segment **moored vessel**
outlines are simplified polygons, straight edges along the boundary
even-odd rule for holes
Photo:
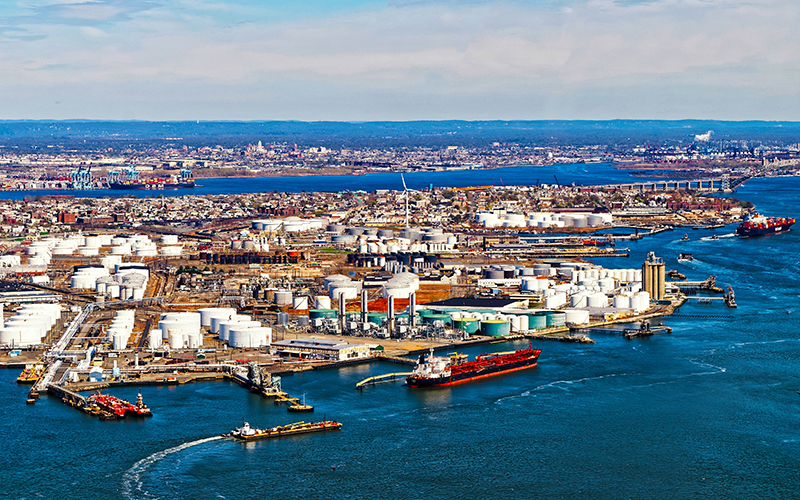
[[[243,422],[243,426],[221,436],[236,439],[242,441],[250,441],[309,433],[341,430],[342,424],[335,421],[323,421],[314,423],[299,422],[282,426],[278,426],[266,429],[254,428],[247,422]]]
[[[17,383],[22,384],[33,384],[38,381],[42,374],[44,370],[44,365],[38,361],[37,363],[31,364],[27,364],[23,370],[17,378]]]
[[[411,387],[439,387],[459,384],[479,379],[534,367],[542,350],[530,348],[523,349],[511,352],[479,355],[474,361],[467,361],[467,356],[454,353],[447,357],[438,357],[433,355],[433,348],[428,355],[422,354],[412,374],[407,377],[406,382]]]
[[[736,230],[736,234],[740,236],[760,236],[774,234],[787,231],[795,222],[795,218],[775,217],[766,217],[756,213],[747,215],[743,222],[739,224]]]
[[[143,402],[141,393],[138,394],[137,401],[135,405],[125,400],[109,395],[104,395],[99,392],[96,394],[92,394],[87,397],[83,409],[87,413],[100,417],[102,419],[124,418],[128,416],[139,417],[148,417],[152,416],[152,411]]]

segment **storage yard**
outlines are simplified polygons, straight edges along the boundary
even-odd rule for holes
[[[0,332],[0,364],[22,367],[29,373],[19,381],[33,384],[30,401],[48,391],[74,403],[73,393],[129,384],[179,384],[200,380],[230,379],[269,398],[292,399],[280,389],[280,377],[295,371],[375,361],[413,363],[406,355],[428,350],[523,338],[593,344],[589,334],[614,323],[635,323],[628,338],[652,334],[647,321],[670,314],[687,299],[679,283],[665,282],[664,262],[652,254],[640,268],[608,268],[576,258],[506,258],[494,254],[505,245],[521,245],[515,234],[476,233],[476,228],[602,227],[612,223],[611,214],[589,215],[477,213],[474,229],[449,233],[440,228],[376,228],[334,223],[324,218],[256,219],[234,227],[164,234],[115,231],[56,235],[21,241],[1,258],[5,279],[2,292],[4,325]],[[561,237],[524,244],[529,254],[546,247],[546,254],[602,251],[614,241]]]

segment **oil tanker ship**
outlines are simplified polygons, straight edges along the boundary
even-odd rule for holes
[[[536,366],[541,350],[531,347],[511,352],[480,355],[473,361],[467,361],[467,355],[453,354],[447,357],[438,357],[433,355],[433,348],[428,355],[422,353],[412,374],[407,377],[406,382],[411,387],[437,387],[455,385],[479,379],[530,368]]]
[[[744,221],[736,228],[736,234],[740,236],[758,236],[774,234],[787,231],[795,222],[795,218],[769,217],[762,216],[756,212],[745,217]]]

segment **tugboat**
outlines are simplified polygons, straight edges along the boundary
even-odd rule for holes
[[[472,361],[466,361],[467,356],[456,354],[446,357],[434,357],[432,347],[428,355],[421,354],[413,373],[406,378],[407,385],[414,388],[423,387],[437,387],[455,385],[479,379],[534,367],[542,351],[531,347],[508,353],[498,353],[481,355]]]
[[[736,234],[740,236],[758,236],[774,234],[781,232],[786,232],[795,222],[795,218],[770,217],[766,217],[755,212],[746,216],[744,220],[736,229]]]
[[[252,428],[248,422],[243,422],[243,426],[233,430],[221,436],[247,442],[271,438],[318,432],[340,430],[343,424],[333,421],[323,421],[314,423],[299,422],[283,426],[279,426],[262,430],[258,428]]]

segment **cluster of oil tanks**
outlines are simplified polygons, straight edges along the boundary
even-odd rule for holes
[[[194,312],[185,312],[163,313],[158,324],[159,341],[151,331],[150,347],[155,348],[160,347],[163,340],[167,341],[172,349],[186,348],[193,349],[201,348],[203,344],[203,328],[207,328],[210,333],[218,335],[220,340],[227,342],[232,348],[257,348],[271,345],[272,339],[272,332],[271,328],[263,326],[261,322],[252,320],[250,316],[237,314],[234,308],[204,308]]]
[[[144,264],[127,263],[127,264],[117,263],[113,265],[114,275],[109,275],[109,269],[104,264],[75,266],[71,282],[71,287],[77,289],[93,290],[98,294],[124,300],[140,300],[144,297],[144,293],[149,279],[149,267]]]
[[[204,260],[207,264],[230,265],[259,264],[296,264],[300,259],[300,253],[296,251],[291,251],[287,253],[264,254],[255,252],[231,253],[200,252],[200,260]]]
[[[0,345],[11,347],[26,347],[41,344],[42,340],[50,329],[61,317],[61,306],[57,304],[24,304],[17,310],[17,314],[10,317],[4,321],[4,325],[0,332]],[[2,318],[2,305],[0,305],[0,318]]]
[[[106,332],[106,341],[111,342],[113,350],[122,350],[126,349],[129,340],[135,323],[135,310],[121,310],[116,312],[112,321]]]
[[[307,219],[296,217],[285,217],[287,218],[269,219],[264,219],[252,220],[251,225],[252,229],[258,231],[275,232],[282,231],[288,233],[298,233],[310,231],[321,231],[328,223],[328,219],[322,218],[315,218]]]
[[[539,212],[527,214],[509,213],[503,210],[497,210],[489,212],[480,212],[476,214],[475,219],[477,223],[486,228],[519,228],[580,227],[598,227],[611,225],[613,219],[611,213],[563,213]]]
[[[376,267],[397,269],[404,268],[415,268],[419,269],[428,268],[434,268],[438,266],[438,256],[434,254],[430,254],[419,252],[408,252],[398,251],[398,252],[382,254],[372,253],[352,253],[347,255],[347,264],[359,267]]]
[[[457,237],[451,233],[446,233],[440,228],[411,229],[407,228],[402,230],[397,234],[392,230],[363,227],[347,227],[343,225],[331,224],[326,228],[333,244],[348,246],[357,246],[359,254],[388,254],[402,252],[438,252],[452,250],[457,243]]]

